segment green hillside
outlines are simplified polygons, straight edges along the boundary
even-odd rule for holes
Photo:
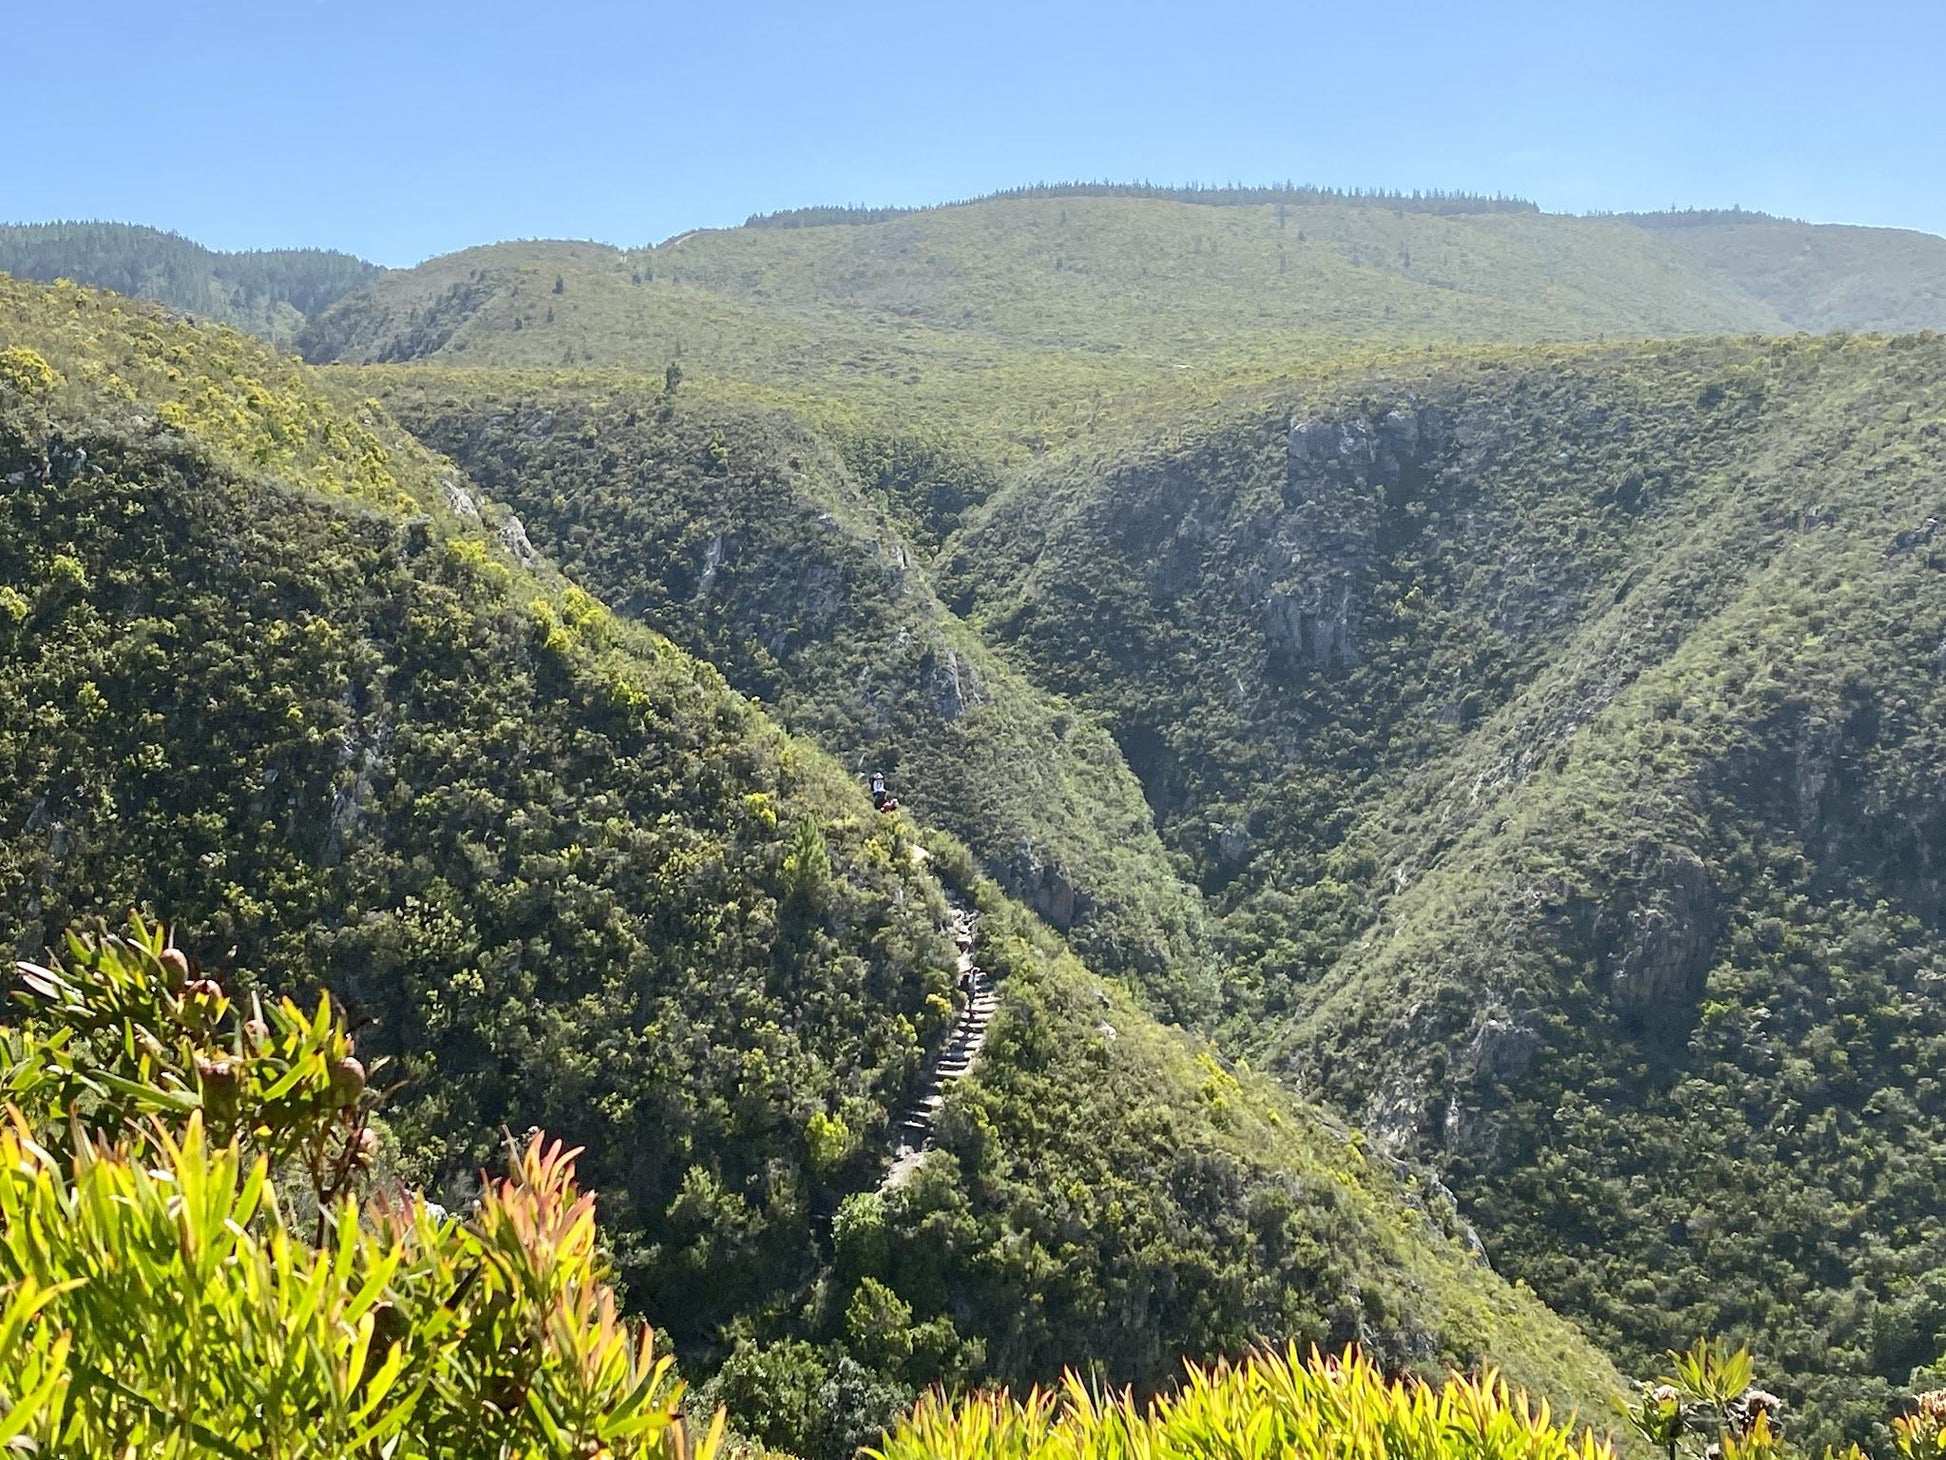
[[[129,224],[77,222],[27,225],[0,225],[0,271],[49,284],[60,277],[131,296],[149,298],[217,322],[230,324],[280,344],[292,344],[306,319],[383,272],[376,266],[348,254],[317,249],[220,252],[209,250],[176,234]]]
[[[1747,213],[1701,212],[1633,215],[1627,221],[1654,232],[1673,253],[1771,308],[1793,329],[1814,332],[1845,330],[1894,333],[1946,329],[1946,239],[1910,230],[1805,224]]]
[[[683,235],[654,248],[627,250],[593,244],[510,243],[469,250],[384,276],[315,319],[301,343],[313,360],[542,368],[616,366],[657,375],[673,360],[687,372],[850,401],[882,420],[919,417],[1016,455],[1045,449],[1110,421],[1153,417],[1148,396],[1183,382],[1284,373],[1301,361],[1338,362],[1349,348],[1464,342],[1660,337],[1704,333],[1945,326],[1939,241],[1889,230],[1827,230],[1740,214],[1734,244],[1713,245],[1708,226],[1675,226],[1662,217],[1584,219],[1504,206],[1445,212],[1404,199],[1242,192],[1222,204],[1099,190],[1045,190],[909,212],[825,210]]]
[[[1499,1265],[1595,1329],[1632,1368],[1706,1330],[1746,1337],[1809,1415],[1799,1438],[1863,1435],[1910,1373],[1946,1352],[1936,1201],[1946,1123],[1931,1077],[1946,1031],[1932,988],[1946,963],[1934,866],[1942,853],[1940,644],[1946,636],[1946,563],[1933,526],[1946,476],[1946,342],[1930,337],[1505,351],[1423,362],[1239,400],[1228,424],[1100,462],[1053,463],[995,495],[946,546],[943,591],[1044,683],[1102,717],[1142,778],[1166,842],[1198,870],[1230,961],[1230,1045],[1260,1053],[1293,1088],[1328,1098],[1390,1144],[1440,1162]]]
[[[1543,256],[1558,279],[1597,238],[1654,260],[1690,294],[1614,333],[1682,332],[1677,316],[1772,330],[1929,320],[1930,243],[1912,236],[1737,216],[1570,221],[1514,212],[1456,219],[1331,203],[1304,217],[1307,246],[1338,222],[1344,249],[1402,229],[1417,259],[1424,230],[1459,228],[1528,250],[1491,256],[1438,327],[1376,306],[1356,330],[1397,347],[1360,354],[1286,324],[1254,344],[1243,311],[1252,267],[1220,264],[1278,209],[1066,197],[1021,199],[886,218],[689,236],[609,285],[821,319],[773,367],[735,347],[706,367],[774,387],[716,383],[708,397],[790,407],[839,453],[855,421],[914,420],[1012,467],[936,519],[938,595],[1040,685],[1109,727],[1176,862],[1211,903],[1222,965],[1224,1042],[1448,1171],[1499,1261],[1569,1313],[1599,1315],[1602,1336],[1636,1368],[1699,1332],[1726,1328],[1754,1342],[1823,1438],[1866,1433],[1912,1370],[1946,1354],[1946,1324],[1925,1283],[1937,1240],[1914,1180],[1858,1185],[1865,1150],[1922,1170],[1940,1134],[1927,1118],[1864,1138],[1845,1125],[1818,1154],[1766,1134],[1805,1106],[1805,1090],[1708,1040],[1776,1013],[1737,929],[1797,927],[1815,948],[1874,947],[1813,975],[1794,968],[1784,1040],[1837,1041],[1882,982],[1912,1024],[1818,1107],[1882,1128],[1881,1110],[1923,1098],[1936,917],[1900,858],[1929,858],[1927,831],[1878,852],[1838,835],[1787,917],[1751,875],[1692,872],[1819,839],[1747,799],[1698,827],[1595,813],[1630,797],[1574,781],[1519,840],[1497,825],[1503,784],[1538,783],[1564,740],[1665,659],[1707,649],[1711,617],[1750,586],[1783,521],[1840,531],[1869,560],[1939,506],[1887,496],[1887,482],[1930,480],[1900,454],[1928,451],[1927,410],[1889,348],[1712,344],[1537,352],[1408,350],[1412,339],[1609,333],[1510,322],[1493,290],[1559,302],[1522,271]],[[580,561],[635,560],[642,522],[590,516],[584,505],[642,459],[599,460],[625,433],[599,412],[570,419],[592,446],[504,445],[501,487],[568,521]],[[831,368],[865,325],[902,331],[911,373],[879,403],[868,377]],[[1161,210],[1219,239],[1184,275],[1128,271]],[[478,373],[412,422],[460,453],[466,393],[511,436],[510,402]],[[581,358],[628,360],[628,311],[600,309]],[[1761,699],[1724,711],[1757,746],[1796,743]],[[1743,1175],[1714,1187],[1685,1159],[1704,1129]],[[1810,724],[1850,720],[1828,685],[1794,686]],[[510,360],[508,336],[480,324],[452,356]],[[1872,626],[1864,663],[1925,662],[1921,635],[1894,650]],[[1929,827],[1924,770],[1907,769],[1899,817]],[[1358,309],[1371,268],[1319,286],[1334,308]],[[1884,1257],[1841,1256],[1863,1231],[1898,1232]],[[613,375],[554,382],[564,394],[627,394]],[[1563,1097],[1602,1090],[1595,1112],[1568,1120]],[[1058,250],[1061,269],[1027,270],[1028,243]],[[1521,930],[1504,903],[1536,878]],[[1575,1201],[1555,1195],[1563,1168],[1585,1173]],[[1855,408],[1886,437],[1848,440]],[[1655,305],[1639,277],[1616,307]],[[659,510],[708,518],[694,493]],[[1114,240],[1093,259],[1073,237]],[[1882,925],[1880,902],[1918,919]],[[1116,282],[1091,294],[1085,264]],[[409,372],[376,387],[404,399]],[[1664,988],[1663,964],[1696,965]]]
[[[926,533],[925,503],[941,527],[989,486],[979,468],[908,439],[856,439],[837,449],[787,416],[628,385],[489,375],[374,372],[365,380],[420,439],[454,458],[489,494],[515,508],[537,546],[610,604],[673,638],[861,776],[879,768],[913,814],[962,838],[1010,891],[1063,931],[1098,969],[1131,974],[1178,1015],[1210,1007],[1213,984],[1202,945],[1200,897],[1178,881],[1151,824],[1149,811],[1114,742],[1085,716],[1030,684],[942,606],[930,586],[925,552],[893,522],[898,514]]]
[[[1233,1353],[1265,1335],[1364,1344],[1394,1367],[1501,1361],[1521,1380],[1599,1416],[1617,1380],[1579,1334],[1471,1257],[1441,1194],[1371,1157],[1263,1077],[1229,1069],[1090,972],[937,836],[932,855],[982,911],[980,956],[1006,994],[988,1055],[948,1099],[936,1152],[910,1183],[876,1196],[886,1125],[947,1015],[952,965],[941,885],[916,856],[911,822],[873,814],[851,775],[730,691],[714,670],[564,584],[462,474],[406,437],[385,413],[238,335],[85,290],[0,283],[0,904],[1,936],[28,953],[76,914],[139,904],[167,913],[233,984],[331,985],[362,1021],[360,1051],[395,1054],[407,1079],[390,1104],[399,1168],[454,1202],[500,1130],[537,1124],[580,1145],[626,1289],[754,1433],[812,1456],[841,1456],[934,1378],[1044,1380],[1073,1360],[1116,1382],[1167,1383],[1183,1354]]]
[[[1016,450],[1044,444],[1117,409],[1121,396],[1171,383],[1184,365],[1227,375],[1339,355],[1351,343],[1641,335],[1782,327],[1777,314],[1667,255],[1652,235],[1626,225],[1517,214],[1451,218],[1348,203],[1214,207],[1147,198],[1007,198],[855,225],[701,231],[643,251],[564,243],[505,244],[466,251],[387,275],[316,318],[299,342],[311,360],[536,367],[612,365],[658,374],[673,360],[687,372],[846,399],[882,418],[914,413]]]
[[[1536,213],[1428,214],[1357,200],[1216,207],[1152,199],[1055,197],[998,200],[928,211],[861,227],[778,230],[744,228],[692,234],[652,251],[667,284],[735,300],[786,307],[835,306],[852,318],[1001,341],[1016,348],[1131,352],[1176,358],[1215,358],[1269,337],[1319,333],[1337,338],[1532,338],[1555,334],[1658,334],[1758,326],[1764,314],[1719,296],[1709,281],[1672,265],[1640,229]]]
[[[500,243],[301,295],[279,264],[246,323],[330,369],[105,294],[0,284],[0,935],[29,951],[75,914],[142,902],[270,986],[333,986],[410,1075],[391,1116],[403,1170],[459,1197],[498,1129],[540,1124],[583,1143],[626,1292],[752,1437],[817,1460],[846,1454],[930,1382],[1046,1381],[1065,1364],[1147,1388],[1265,1337],[1358,1343],[1395,1369],[1489,1360],[1596,1415],[1616,1379],[1560,1312],[1635,1373],[1710,1331],[1750,1343],[1800,1445],[1869,1438],[1906,1393],[1946,1374],[1946,1109],[1931,1070],[1945,1055],[1946,787],[1946,340],[1946,305],[1946,240],[1730,212],[1565,218],[1510,200],[1078,186],[916,210],[808,209],[627,251],[590,243]],[[881,1191],[891,1128],[953,1017],[950,908],[970,904],[1003,1001],[975,1073],[952,1085],[915,1178]],[[134,236],[113,243],[130,287],[160,292]],[[883,768],[906,810],[878,816],[860,789]]]

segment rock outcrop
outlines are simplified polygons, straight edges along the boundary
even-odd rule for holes
[[[1639,849],[1634,893],[1605,920],[1604,941],[1609,947],[1610,996],[1617,1007],[1645,1021],[1685,1020],[1700,997],[1717,938],[1716,901],[1708,867],[1687,848]]]
[[[1283,511],[1262,545],[1262,566],[1270,582],[1264,605],[1264,632],[1271,664],[1296,671],[1355,667],[1361,660],[1361,628],[1371,567],[1378,555],[1385,504],[1428,471],[1428,458],[1443,447],[1450,433],[1430,409],[1403,405],[1374,420],[1354,416],[1311,422],[1292,420],[1287,433]]]

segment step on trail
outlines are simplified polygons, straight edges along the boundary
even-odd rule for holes
[[[917,1094],[897,1115],[893,1128],[893,1161],[879,1187],[887,1191],[910,1177],[934,1143],[934,1121],[944,1103],[946,1085],[969,1074],[980,1053],[999,1000],[995,983],[975,962],[973,954],[977,930],[977,915],[949,893],[955,937],[959,949],[957,967],[961,977],[970,976],[972,994],[968,1003],[959,1009],[944,1041],[930,1061]]]

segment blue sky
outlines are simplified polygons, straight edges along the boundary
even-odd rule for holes
[[[223,248],[304,244],[347,248],[391,265],[506,237],[589,237],[632,245],[782,207],[825,202],[923,203],[1039,180],[1271,181],[1514,192],[1558,211],[1736,204],[1804,217],[1946,231],[1946,3],[1416,3],[944,3],[698,4],[389,0],[8,0],[0,6],[11,140],[0,158],[0,221],[96,216],[155,223]]]

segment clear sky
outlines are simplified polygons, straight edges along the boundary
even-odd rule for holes
[[[303,244],[346,248],[390,265],[505,237],[589,237],[632,245],[797,204],[934,202],[1038,180],[1263,181],[1514,192],[1559,211],[1738,204],[1801,217],[1946,230],[1946,0],[1496,3],[1492,0],[1115,3],[620,3],[616,0],[166,0],[0,0],[9,139],[0,155],[0,221],[103,217],[153,223],[223,248]]]

